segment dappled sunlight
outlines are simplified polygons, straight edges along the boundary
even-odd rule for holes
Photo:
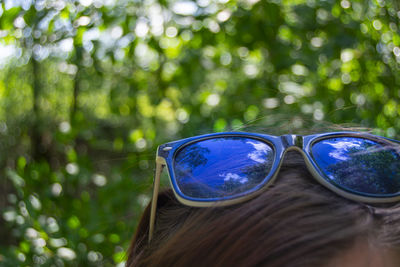
[[[253,0],[148,0],[142,1],[120,0],[37,0],[5,0],[0,5],[0,168],[3,179],[0,183],[0,208],[4,226],[0,231],[0,265],[111,265],[123,266],[130,238],[142,211],[149,202],[156,147],[162,143],[204,133],[241,130],[258,127],[259,131],[278,131],[293,132],[312,129],[315,124],[331,123],[368,127],[378,134],[395,138],[400,130],[399,79],[400,45],[398,4],[393,0],[361,2],[344,0],[334,1],[278,0],[265,1]],[[226,193],[230,190],[245,191],[250,180],[243,179],[245,170],[226,170],[221,168],[219,172],[204,172],[204,187],[217,182],[222,186],[214,194]],[[250,141],[241,147],[249,171],[262,172],[268,146]],[[330,155],[337,158],[351,157],[347,150],[341,150],[335,142]],[[207,175],[213,175],[217,181],[209,181]],[[202,191],[191,184],[194,193]],[[214,162],[212,168],[220,167]]]

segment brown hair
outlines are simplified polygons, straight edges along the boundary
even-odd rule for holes
[[[148,244],[148,227],[150,210],[149,205],[145,210],[128,253],[127,266],[269,266],[292,267],[321,266],[328,263],[330,259],[351,248],[360,240],[376,247],[396,249],[400,247],[400,209],[396,207],[372,207],[343,198],[316,183],[297,154],[289,152],[285,160],[275,184],[258,196],[246,202],[229,207],[196,208],[184,206],[175,199],[171,190],[163,191],[159,197],[155,230],[153,239]]]

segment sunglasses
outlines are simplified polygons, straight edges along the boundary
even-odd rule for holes
[[[316,180],[325,187],[346,198],[367,203],[386,203],[400,200],[400,141],[360,132],[335,132],[302,136],[298,135],[290,135],[276,136],[256,133],[234,132],[226,132],[193,137],[160,145],[157,151],[156,163],[150,221],[149,240],[152,239],[161,173],[164,167],[167,167],[173,191],[176,197],[182,204],[197,207],[207,207],[216,205],[231,205],[245,201],[264,191],[269,185],[273,183],[278,173],[284,156],[287,151],[296,150],[303,155],[308,169]]]

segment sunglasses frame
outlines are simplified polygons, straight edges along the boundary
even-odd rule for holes
[[[338,137],[357,137],[397,146],[400,145],[400,141],[395,140],[367,133],[359,132],[333,132],[309,135],[304,136],[291,134],[278,136],[257,133],[237,132],[224,132],[202,135],[171,142],[161,145],[157,148],[156,167],[153,184],[153,193],[151,207],[149,231],[149,241],[152,239],[155,221],[158,195],[162,170],[166,166],[170,181],[174,194],[178,201],[187,206],[200,207],[223,206],[236,204],[248,200],[265,191],[269,185],[273,184],[278,174],[285,155],[288,151],[295,150],[302,154],[308,169],[316,181],[332,191],[343,197],[360,202],[369,203],[383,203],[394,202],[400,200],[400,193],[386,195],[381,195],[356,192],[342,187],[327,178],[313,158],[311,149],[314,143],[326,139]],[[193,143],[210,139],[224,137],[241,137],[255,139],[270,145],[274,152],[274,160],[269,173],[260,184],[252,189],[234,196],[229,196],[224,198],[202,199],[198,199],[186,196],[182,193],[177,185],[173,168],[174,159],[178,152],[185,147]]]

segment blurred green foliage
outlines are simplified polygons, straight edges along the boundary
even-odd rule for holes
[[[394,138],[400,130],[400,86],[399,64],[400,60],[399,7],[396,0],[340,1],[290,0],[199,0],[195,1],[155,0],[6,0],[0,2],[0,193],[0,266],[75,266],[124,265],[126,251],[142,210],[149,200],[155,147],[164,142],[203,133],[243,128],[254,124],[272,126],[284,123],[288,131],[310,127],[316,122],[321,121],[375,128],[377,133]]]

